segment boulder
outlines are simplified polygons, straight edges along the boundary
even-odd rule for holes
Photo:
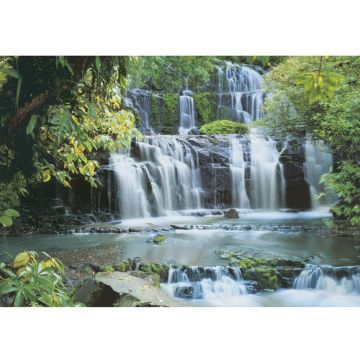
[[[230,209],[224,212],[224,217],[227,218],[231,219],[235,219],[239,218],[239,214],[237,210],[233,208],[231,209]]]
[[[156,285],[153,278],[147,277],[142,278],[138,276],[143,274],[136,273],[135,276],[125,273],[114,271],[116,272],[103,272],[99,273],[94,277],[88,279],[81,283],[76,292],[75,301],[80,302],[88,306],[101,307],[107,307],[111,306],[122,307],[161,307],[178,306],[181,304],[174,300]]]

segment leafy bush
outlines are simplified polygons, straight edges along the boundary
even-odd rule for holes
[[[33,251],[24,251],[17,255],[11,265],[7,266],[4,262],[0,263],[0,301],[3,306],[41,306],[50,307],[75,306],[81,304],[74,304],[71,297],[66,290],[61,276],[64,272],[64,268],[61,261],[50,256],[44,252],[45,260],[38,261],[38,254]]]
[[[338,195],[340,200],[336,205],[332,207],[332,212],[338,217],[350,219],[350,223],[353,225],[360,225],[360,167],[358,163],[343,162],[338,172],[334,173],[332,172],[324,175],[321,180],[329,190],[333,191]]]
[[[248,131],[248,126],[245,124],[232,121],[228,120],[217,120],[205,125],[203,125],[200,129],[200,133],[209,135],[214,134],[247,134],[249,130]]]

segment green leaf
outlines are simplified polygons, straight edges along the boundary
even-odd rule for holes
[[[5,215],[11,217],[19,217],[20,215],[21,214],[17,211],[13,209],[8,209],[5,211]]]
[[[49,170],[45,170],[42,174],[43,182],[47,182],[50,181],[51,177],[50,171]]]
[[[101,60],[99,56],[96,56],[95,61],[96,68],[98,72],[100,72],[101,66]]]
[[[15,104],[16,102],[16,108],[18,108],[18,105],[20,93],[22,82],[22,77],[23,76],[19,75],[17,84],[16,95],[16,99]]]
[[[26,135],[33,134],[33,131],[36,125],[37,121],[37,117],[36,115],[32,115],[29,122],[27,127],[26,130]]]
[[[24,302],[24,297],[22,292],[18,292],[15,298],[14,305],[17,307],[22,306]]]
[[[4,227],[8,227],[12,225],[13,223],[12,218],[6,215],[2,215],[4,216],[0,216],[0,225],[1,223]]]

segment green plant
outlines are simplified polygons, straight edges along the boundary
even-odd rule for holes
[[[13,223],[13,218],[19,217],[20,216],[19,212],[13,209],[8,209],[3,212],[0,211],[0,225],[1,223],[4,227],[8,227],[12,225]]]
[[[247,125],[245,124],[232,121],[228,120],[217,120],[205,125],[203,125],[200,129],[200,133],[203,134],[209,135],[216,134],[247,134],[249,130]]]
[[[64,285],[62,277],[60,274],[64,274],[64,267],[61,261],[50,256],[44,252],[45,260],[38,261],[38,254],[33,251],[24,251],[16,256],[11,265],[6,265],[4,262],[0,263],[0,300],[4,306],[42,306],[49,307],[76,306],[81,304],[74,304]]]

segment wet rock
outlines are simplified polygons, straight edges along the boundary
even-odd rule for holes
[[[98,273],[95,278],[96,282],[103,284],[111,288],[114,292],[118,294],[118,297],[115,304],[117,306],[137,306],[177,306],[178,304],[175,300],[171,299],[167,294],[157,287],[153,285],[152,281],[148,281],[144,279],[130,275],[126,273],[115,272],[113,273]]]
[[[231,219],[235,219],[239,218],[239,214],[237,210],[233,208],[231,209],[230,209],[224,212],[224,217],[227,218]]]
[[[191,225],[186,225],[174,224],[169,225],[174,229],[177,230],[187,230],[191,229]]]
[[[156,244],[163,244],[166,240],[166,236],[164,235],[159,234],[153,237],[152,238],[152,242]]]
[[[178,286],[177,286],[174,293],[175,297],[187,299],[192,299],[194,294],[194,287],[190,285],[180,285]]]
[[[74,299],[76,303],[81,303],[87,306],[94,307],[110,307],[119,299],[119,294],[106,284],[95,280],[95,278],[89,278],[81,282],[76,292]]]

